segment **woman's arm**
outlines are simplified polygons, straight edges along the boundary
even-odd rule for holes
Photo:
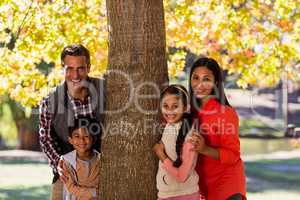
[[[220,155],[220,159],[221,163],[226,164],[233,164],[240,160],[240,145],[238,129],[239,129],[239,121],[238,116],[234,109],[232,108],[228,108],[225,110],[224,117],[224,124],[223,129],[221,129],[219,134],[221,134],[221,144],[219,148]]]
[[[221,142],[220,147],[216,148],[209,146],[205,144],[205,140],[202,135],[194,134],[192,136],[192,140],[190,140],[195,146],[194,151],[213,158],[217,160],[224,164],[232,164],[236,162],[236,161],[240,159],[240,149],[238,133],[238,117],[235,111],[231,108],[227,108],[222,116],[223,125],[220,128],[216,134],[220,135],[220,140]]]

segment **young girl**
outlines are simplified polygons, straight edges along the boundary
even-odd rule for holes
[[[225,95],[223,85],[222,72],[217,62],[213,59],[204,57],[197,60],[192,66],[190,74],[190,89],[192,113],[194,118],[194,123],[198,122],[201,135],[193,135],[193,139],[196,152],[199,153],[196,170],[201,178],[201,182],[199,182],[200,190],[207,200],[246,200],[246,186],[244,170],[244,165],[240,157],[240,146],[238,132],[238,116],[234,109],[230,105]]]
[[[161,108],[162,114],[167,123],[162,136],[161,142],[155,145],[153,149],[160,160],[157,176],[158,200],[200,200],[198,185],[199,177],[194,169],[197,157],[195,152],[191,150],[193,146],[190,142],[185,142],[190,134],[192,129],[191,120],[187,115],[188,107],[188,95],[186,89],[179,85],[171,85],[162,91],[161,96]]]
[[[100,129],[99,124],[95,120],[88,118],[80,118],[75,120],[74,126],[69,127],[69,143],[73,146],[75,150],[63,155],[61,160],[59,164],[63,169],[63,174],[61,177],[61,179],[64,184],[63,200],[89,200],[98,198],[98,190],[100,170],[100,154],[92,148],[95,141],[96,134],[98,134]]]

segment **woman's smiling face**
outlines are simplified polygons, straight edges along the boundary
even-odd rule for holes
[[[198,66],[193,72],[191,76],[191,85],[193,92],[193,93],[197,98],[201,99],[209,96],[212,92],[214,88],[215,84],[215,78],[212,71],[211,71],[206,67],[202,66]]]

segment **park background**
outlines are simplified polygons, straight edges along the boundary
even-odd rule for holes
[[[194,59],[202,55],[207,55],[216,59],[225,71],[226,78],[225,87],[230,103],[237,109],[240,119],[240,132],[242,157],[246,164],[248,198],[252,200],[272,199],[300,200],[300,140],[297,139],[300,135],[300,0],[255,0],[251,1],[243,0],[222,1],[214,0],[164,0],[164,18],[166,38],[166,55],[170,83],[180,83],[186,86],[189,69]],[[92,69],[91,76],[99,77],[107,70],[109,41],[107,18],[107,7],[104,0],[60,0],[56,1],[40,0],[0,0],[0,149],[0,199],[49,199],[50,190],[51,172],[44,155],[40,151],[38,140],[38,103],[51,89],[61,82],[62,77],[59,54],[64,46],[71,43],[82,43],[90,50],[92,58]]]

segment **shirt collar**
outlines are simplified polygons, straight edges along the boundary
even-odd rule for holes
[[[205,114],[213,114],[217,112],[218,112],[220,103],[218,102],[216,98],[210,98],[202,107],[199,112],[200,115]]]
[[[178,121],[180,122],[174,123],[170,124],[172,123],[167,123],[166,128],[176,128],[174,129],[179,130],[181,128],[182,122],[183,121]]]
[[[97,155],[93,150],[93,154],[91,158],[92,159],[86,160],[84,160],[80,159],[77,155],[77,160],[83,163],[87,164],[91,163],[95,158],[96,160]]]
[[[70,101],[74,102],[77,101],[82,102],[80,103],[85,103],[90,101],[90,95],[88,90],[88,94],[85,99],[84,102],[83,102],[79,99],[77,99],[70,95],[68,91],[67,90],[67,95]]]

